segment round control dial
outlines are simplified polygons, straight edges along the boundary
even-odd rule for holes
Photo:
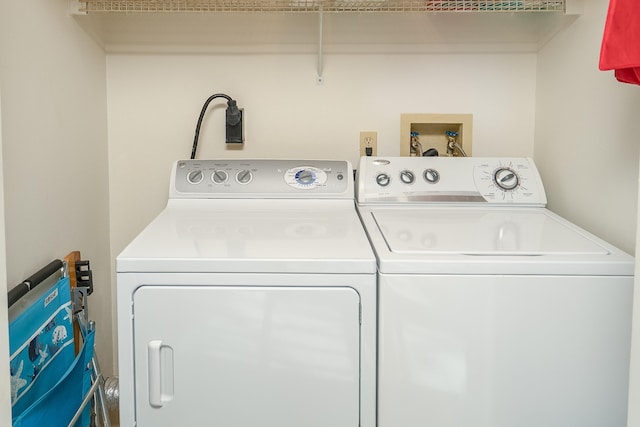
[[[250,170],[244,169],[239,171],[236,175],[236,181],[240,184],[247,184],[252,181],[253,176]]]
[[[197,169],[190,171],[187,175],[187,181],[191,184],[198,184],[202,182],[204,178],[204,174],[202,170]]]
[[[296,182],[302,185],[311,185],[315,182],[316,178],[316,176],[314,172],[310,170],[306,169],[305,169],[298,171],[295,175]]]
[[[434,169],[430,168],[425,170],[423,176],[426,182],[433,184],[437,183],[440,179],[440,175],[438,171]]]
[[[215,184],[221,184],[225,183],[228,179],[228,175],[226,171],[221,170],[217,170],[212,174],[211,179]]]
[[[516,203],[542,205],[546,205],[546,197],[537,171],[528,158],[511,158],[507,159],[484,160],[478,159],[478,163],[474,167],[474,182],[478,191],[486,202],[493,203]]]
[[[497,187],[505,191],[511,191],[516,189],[520,184],[520,180],[518,175],[515,171],[510,168],[506,167],[500,167],[495,171],[493,175],[494,181]]]
[[[292,187],[300,189],[310,189],[326,185],[327,180],[327,176],[326,172],[318,168],[307,166],[301,166],[287,170],[284,175],[285,182]]]
[[[385,187],[389,185],[391,181],[389,175],[385,173],[381,173],[376,176],[376,181],[379,186]]]
[[[404,170],[400,172],[400,179],[403,183],[407,184],[411,184],[415,181],[415,177],[414,173],[408,170]]]

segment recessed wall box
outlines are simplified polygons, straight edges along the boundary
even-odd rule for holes
[[[401,114],[400,156],[421,156],[430,149],[436,149],[440,156],[449,156],[454,157],[467,155],[472,157],[472,114]],[[452,137],[456,144],[452,144],[447,132],[451,135],[458,134]],[[412,145],[412,138],[415,139]]]

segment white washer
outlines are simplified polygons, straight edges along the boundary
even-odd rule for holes
[[[352,165],[344,161],[246,160],[187,160],[174,163],[168,205],[117,258],[117,292],[120,398],[120,425],[130,427],[220,426],[337,427],[375,426],[376,312],[376,262],[355,209]]]
[[[546,196],[535,164],[527,158],[367,158],[360,160],[357,181],[357,205],[378,261],[379,279],[378,426],[509,427],[626,426],[631,327],[633,258],[546,209]]]

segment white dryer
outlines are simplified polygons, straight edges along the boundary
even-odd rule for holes
[[[249,160],[187,160],[174,163],[168,204],[156,219],[116,258],[120,397],[120,425],[127,427],[226,426],[335,427],[375,427],[376,307],[376,262],[355,209],[352,166],[346,161]]]
[[[546,209],[546,196],[534,162],[525,158],[366,158],[359,163],[357,182],[357,207],[377,257],[379,286],[378,423],[380,427],[415,426],[460,427],[622,427],[626,425],[634,261],[632,257]]]

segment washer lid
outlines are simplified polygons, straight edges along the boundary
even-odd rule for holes
[[[441,209],[413,209],[375,211],[372,215],[390,251],[399,254],[415,254],[419,255],[452,254],[484,256],[525,256],[593,254],[604,255],[609,254],[609,250],[586,234],[581,233],[568,223],[553,215],[546,209],[535,208],[502,209],[498,208],[484,209],[445,208]]]
[[[476,208],[472,207],[423,207],[388,207],[360,208],[360,212],[378,260],[378,269],[381,274],[507,275],[593,275],[632,276],[634,271],[634,258],[545,208],[505,207]]]

